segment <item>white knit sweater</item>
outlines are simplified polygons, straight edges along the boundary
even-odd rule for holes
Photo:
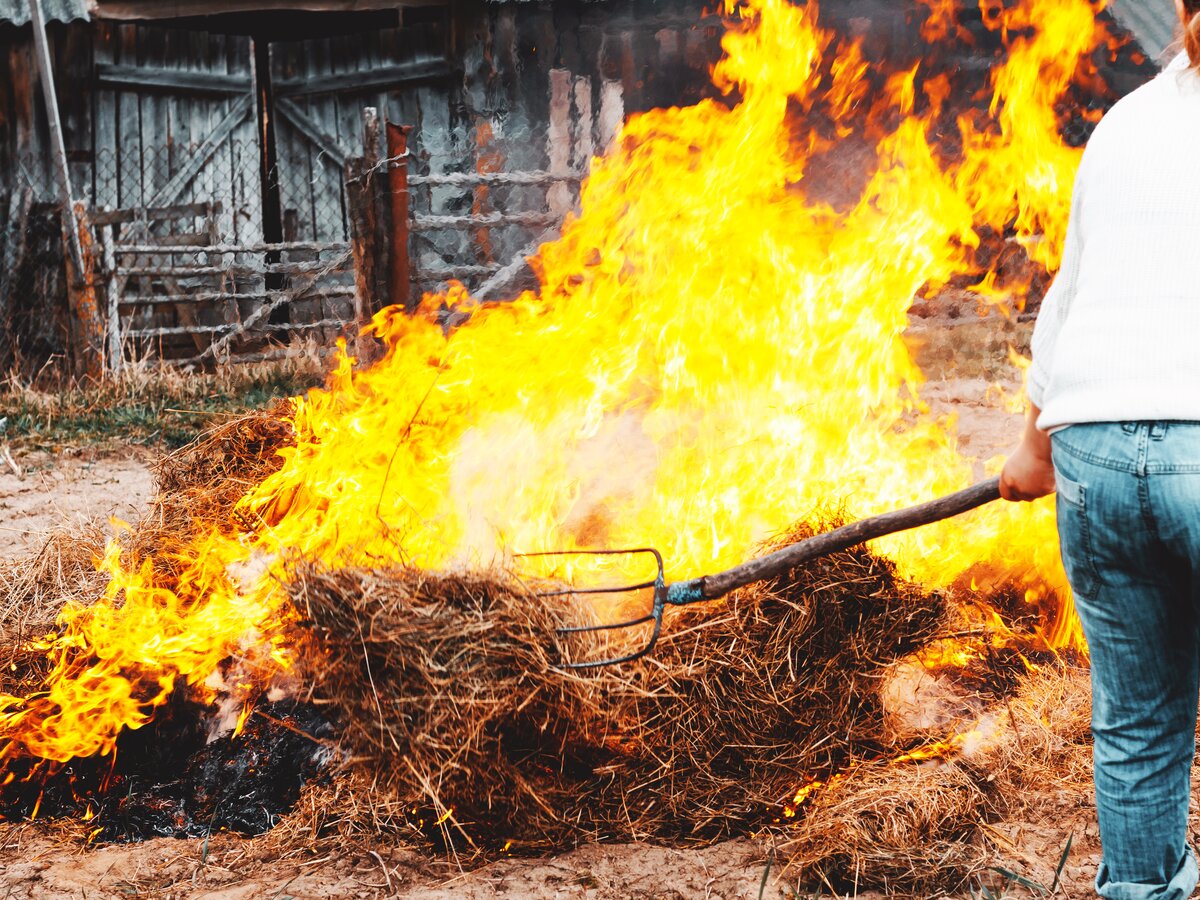
[[[1180,57],[1155,79],[1119,101],[1098,125],[1085,151],[1076,179],[1062,266],[1043,303],[1034,332],[1028,390],[1031,401],[1043,410],[1037,425],[1045,431],[1077,423],[1147,420],[1200,420],[1200,76],[1188,70],[1186,57]]]

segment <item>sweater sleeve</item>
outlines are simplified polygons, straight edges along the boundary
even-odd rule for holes
[[[1058,336],[1070,310],[1076,294],[1082,254],[1082,240],[1080,232],[1081,205],[1085,180],[1085,164],[1081,163],[1075,182],[1061,266],[1041,305],[1032,337],[1032,363],[1028,372],[1027,391],[1030,401],[1039,408],[1044,408],[1044,396],[1050,380]]]

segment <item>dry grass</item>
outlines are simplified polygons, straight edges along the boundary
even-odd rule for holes
[[[63,446],[85,446],[92,450],[140,444],[172,449],[187,443],[215,424],[236,418],[248,410],[269,406],[282,397],[293,396],[323,382],[328,365],[315,353],[300,353],[276,362],[223,367],[214,372],[187,372],[176,367],[147,361],[129,364],[118,378],[98,381],[73,381],[49,374],[27,379],[12,375],[0,383],[0,436],[18,450],[57,449]]]
[[[858,882],[882,887],[890,893],[928,897],[991,866],[1005,849],[996,847],[987,825],[1010,820],[1029,823],[1079,812],[1079,799],[1087,795],[1090,782],[1089,692],[1086,669],[1054,665],[1035,672],[981,724],[979,739],[958,758],[912,766],[881,760],[854,767],[817,796],[782,848],[798,877],[844,887]]]

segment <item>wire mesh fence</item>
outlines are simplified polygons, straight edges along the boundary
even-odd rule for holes
[[[99,303],[108,312],[108,360],[113,368],[135,356],[204,363],[282,355],[283,345],[303,336],[329,347],[354,319],[354,285],[341,178],[327,177],[318,191],[284,173],[264,190],[257,146],[228,140],[219,147],[157,147],[132,153],[110,147],[98,151],[85,173],[72,173],[76,193],[83,193],[94,237],[91,261]],[[0,248],[0,367],[9,368],[22,357],[41,360],[66,355],[71,328],[63,245],[62,206],[53,199],[57,192],[39,159],[20,160],[9,195]],[[276,203],[274,221],[283,233],[264,234],[264,203]]]

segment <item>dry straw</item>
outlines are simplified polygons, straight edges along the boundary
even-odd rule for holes
[[[1024,677],[1019,655],[1011,653],[970,684],[977,695],[962,707],[982,712],[991,729],[971,752],[947,764],[890,761],[928,736],[898,734],[880,690],[905,659],[962,626],[944,597],[902,582],[890,564],[857,547],[708,605],[669,616],[666,636],[650,659],[590,673],[557,668],[564,655],[588,651],[556,640],[555,627],[580,618],[580,609],[537,598],[528,585],[506,571],[429,573],[412,569],[297,568],[288,590],[299,613],[308,698],[325,706],[341,728],[347,766],[332,781],[308,787],[297,809],[267,840],[280,850],[384,832],[469,859],[485,859],[497,851],[542,853],[590,840],[649,840],[696,844],[753,832],[772,834],[800,877],[913,892],[959,882],[991,857],[984,828],[1010,814],[1033,815],[1079,793],[1087,772],[1085,687],[1079,675],[1050,660]],[[129,539],[134,550],[166,561],[176,542],[202,524],[227,520],[242,493],[279,465],[277,451],[292,439],[282,407],[229,422],[159,464],[159,499]],[[41,675],[38,660],[19,645],[49,623],[60,598],[93,598],[101,587],[90,563],[103,535],[52,541],[37,559],[5,572],[0,638],[1,690],[29,689]],[[798,788],[814,778],[831,782],[811,796],[794,818],[784,815]],[[807,525],[780,539],[789,542],[813,532]]]

